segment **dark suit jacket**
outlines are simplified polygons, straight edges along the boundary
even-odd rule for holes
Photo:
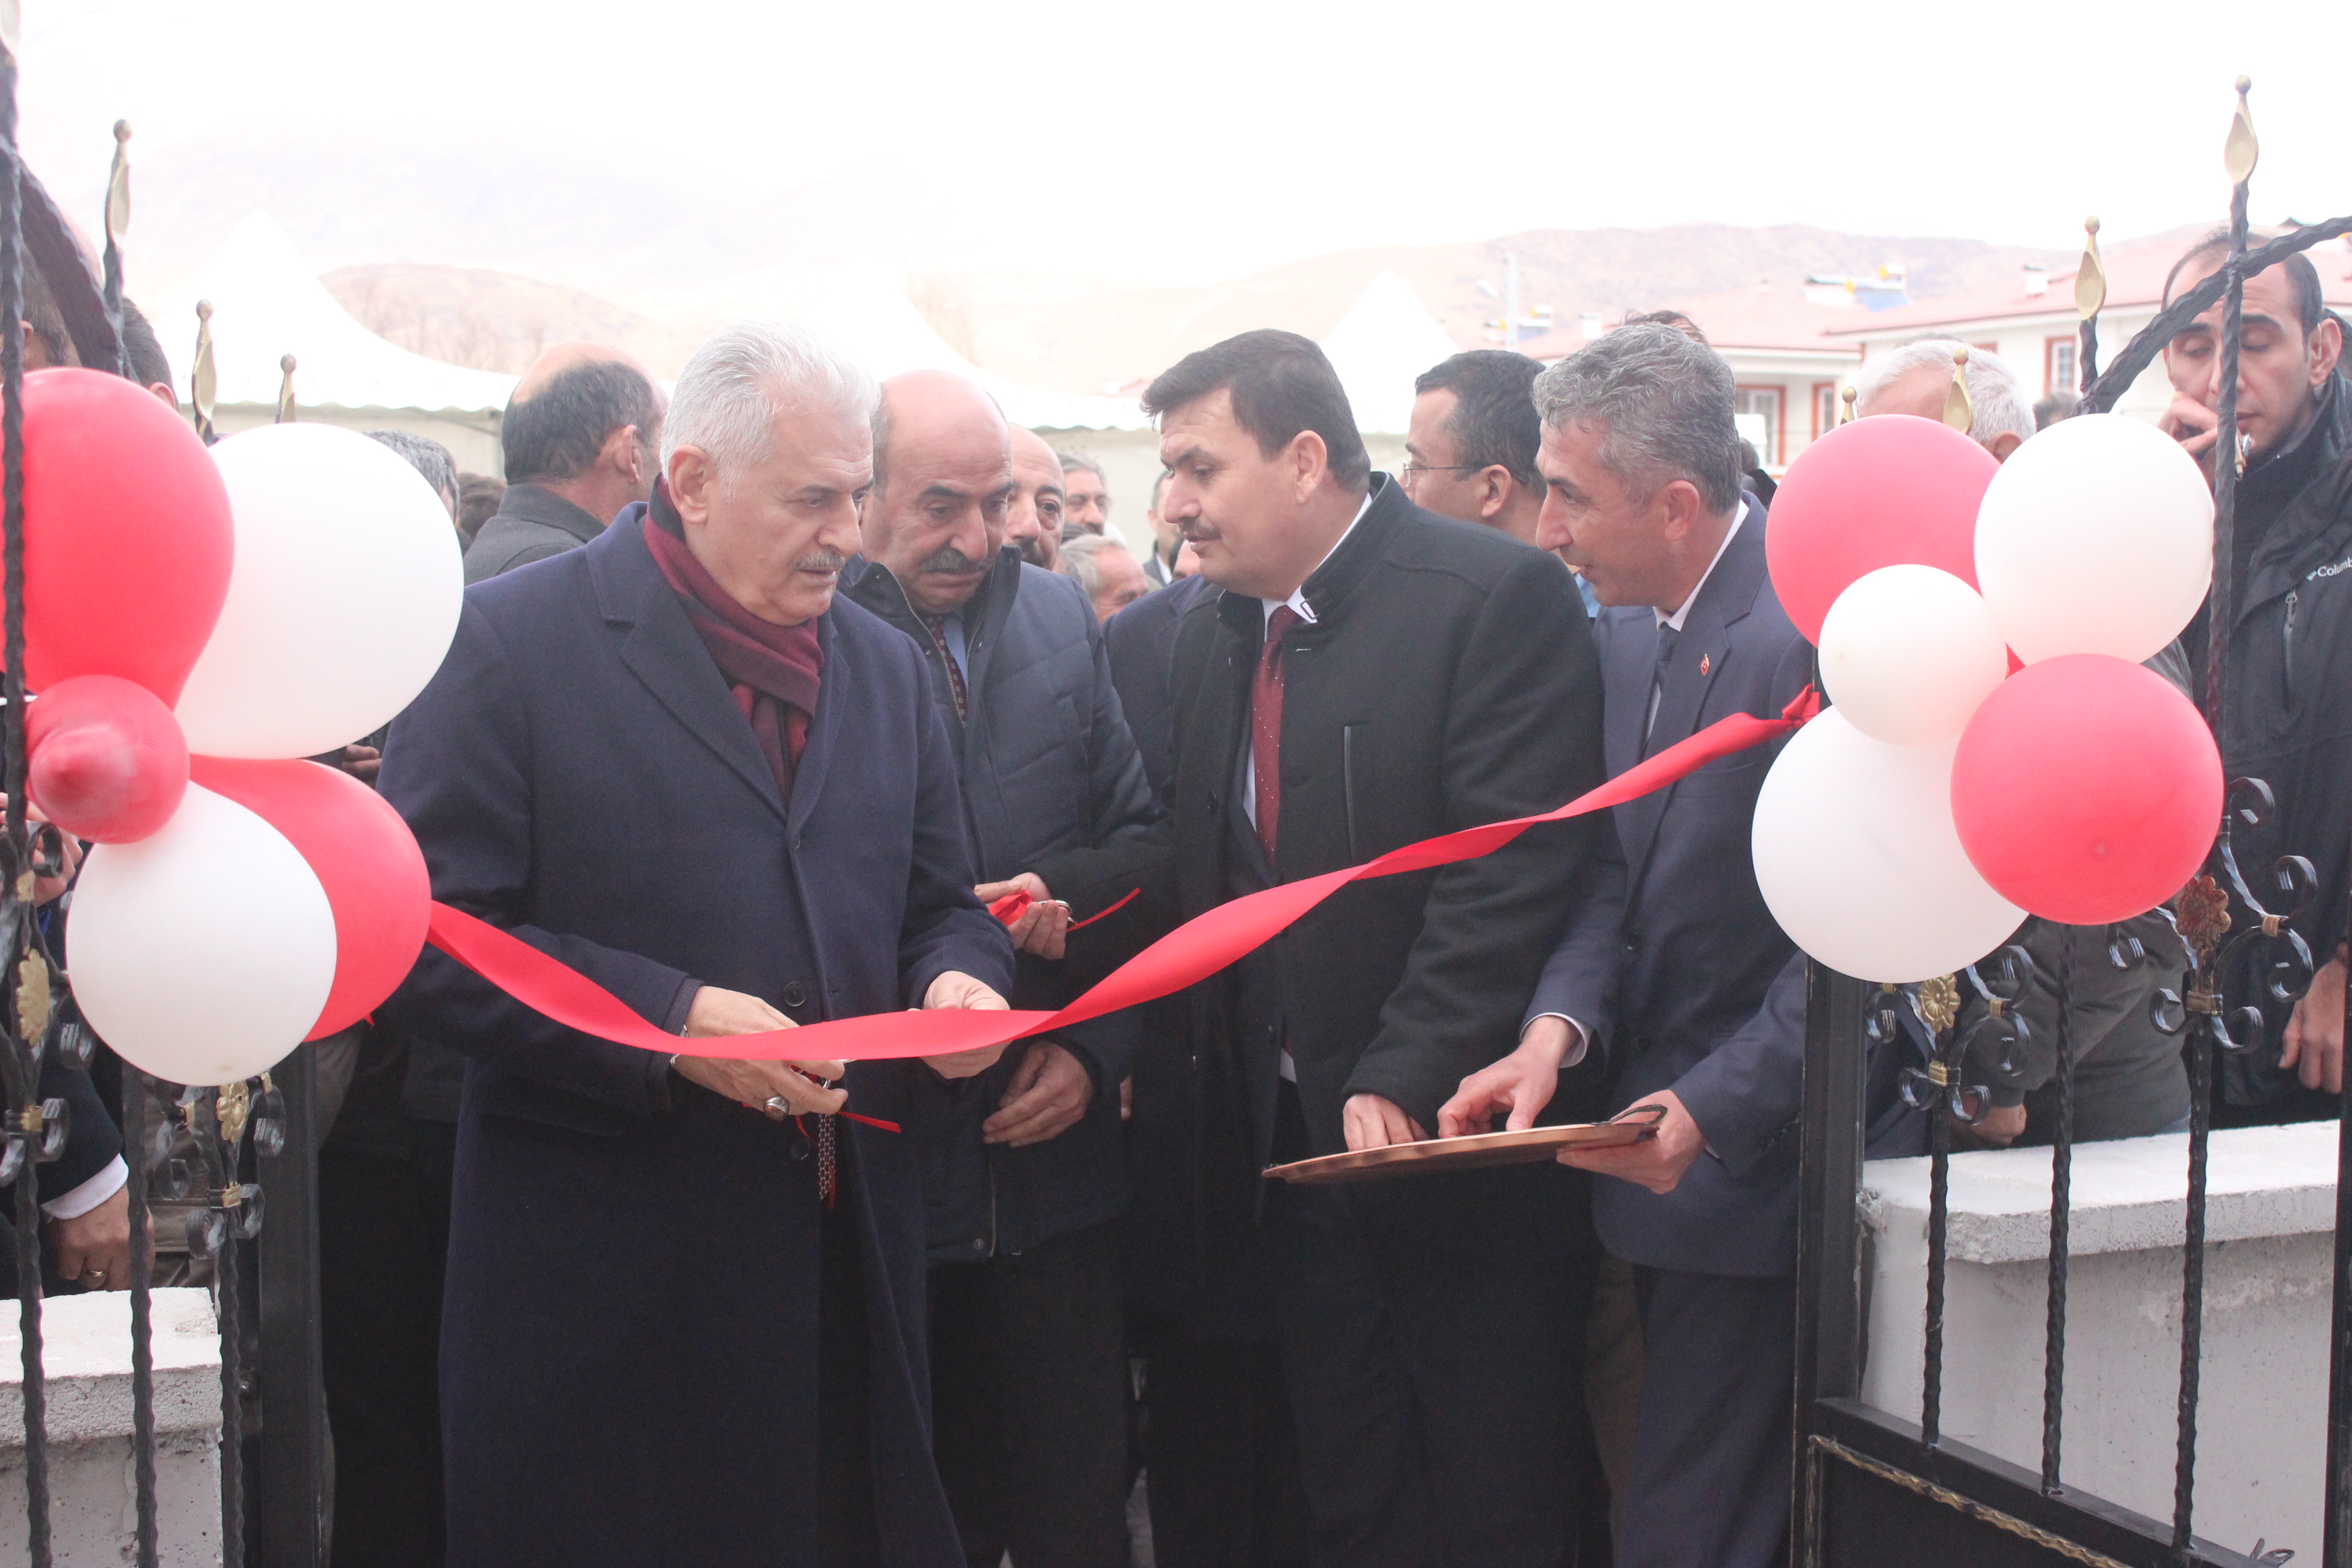
[[[499,510],[487,520],[464,554],[465,578],[468,584],[488,580],[516,567],[558,555],[601,536],[607,522],[538,484],[520,482],[509,485],[502,495]]]
[[[1347,539],[1303,586],[1318,620],[1290,630],[1285,661],[1278,882],[1312,877],[1437,834],[1549,810],[1600,782],[1600,676],[1570,576],[1557,560],[1495,532],[1423,512],[1386,476],[1375,476],[1372,503]],[[1343,1150],[1342,1105],[1357,1092],[1382,1095],[1429,1128],[1462,1078],[1514,1048],[1525,1004],[1579,891],[1595,828],[1590,821],[1543,826],[1483,858],[1346,887],[1265,948],[1273,1016],[1238,1005],[1217,982],[1196,988],[1205,1048],[1238,1049],[1251,1087],[1260,1163],[1270,1150],[1280,1044],[1286,1034],[1310,1142],[1318,1154]],[[1204,591],[1182,617],[1171,683],[1177,708],[1171,833],[1181,913],[1190,916],[1227,900],[1243,879],[1265,874],[1238,791],[1264,618],[1258,600]]]
[[[1188,577],[1138,599],[1113,616],[1104,627],[1111,679],[1118,692],[1126,719],[1154,795],[1162,794],[1171,780],[1174,713],[1169,681],[1178,628],[1186,611],[1203,592],[1216,592],[1204,578]]]
[[[972,901],[952,757],[914,647],[866,612],[838,598],[822,622],[824,686],[787,807],[744,719],[635,528],[621,528],[553,562],[470,588],[451,652],[429,688],[393,726],[380,786],[417,833],[438,898],[508,929],[590,976],[648,1019],[677,1028],[698,981],[760,995],[801,1023],[908,1007],[950,968],[1007,987],[1012,958],[1004,931]],[[820,1212],[806,1138],[670,1074],[665,1057],[587,1037],[552,1024],[428,949],[392,1006],[400,1022],[472,1058],[459,1125],[442,1363],[452,1564],[815,1564]],[[853,1065],[850,1108],[908,1127],[900,1135],[844,1123],[847,1183],[863,1250],[873,1455],[887,1563],[912,1568],[961,1560],[929,1451],[924,1248],[916,1150],[940,1090],[919,1063]]]
[[[1794,1268],[1797,1138],[1802,1063],[1803,961],[1768,911],[1755,880],[1750,838],[1755,799],[1779,748],[1775,743],[1722,758],[1676,784],[1612,810],[1628,873],[1611,1054],[1613,1110],[1664,1089],[1677,1093],[1710,1145],[1673,1193],[1659,1196],[1622,1180],[1595,1180],[1595,1213],[1602,1239],[1614,1254],[1636,1264],[1727,1275],[1775,1275]],[[1659,751],[1735,712],[1776,717],[1811,682],[1811,651],[1780,606],[1766,574],[1764,508],[1751,498],[1748,514],[1695,601],[1663,681],[1649,751]],[[1606,766],[1613,777],[1642,760],[1656,661],[1656,618],[1649,607],[1604,608],[1594,627],[1606,681]],[[1559,957],[1531,1010],[1609,1016],[1609,1002],[1596,995],[1590,926],[1571,930],[1569,943],[1589,956],[1574,965]]]

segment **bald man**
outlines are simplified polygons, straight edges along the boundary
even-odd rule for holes
[[[648,500],[658,468],[659,433],[667,400],[641,364],[617,349],[585,342],[569,342],[547,351],[520,379],[504,415],[500,434],[508,487],[498,512],[486,521],[466,553],[466,577],[469,584],[558,554],[594,539],[624,508]]]
[[[985,903],[1021,890],[1035,900],[1011,928],[1019,953],[1013,1005],[1055,1009],[1137,944],[1125,913],[1075,934],[1068,928],[1132,891],[1154,802],[1116,696],[1095,611],[1075,582],[1024,562],[1007,536],[1018,496],[1058,501],[1059,469],[1029,462],[1030,442],[978,387],[944,373],[919,370],[886,382],[875,426],[873,486],[863,518],[864,556],[845,572],[844,592],[911,637],[928,658],[936,699],[959,757],[967,831]],[[1126,1562],[1127,1384],[1116,1223],[1129,1198],[1118,1093],[1140,1038],[1136,1015],[1125,1012],[1015,1047],[958,1100],[924,1165],[931,1276],[935,1448],[970,1563],[994,1566],[1008,1550],[1023,1568],[1092,1568]]]
[[[1048,443],[1026,429],[1013,427],[1011,432],[1014,489],[1008,514],[1006,537],[1027,563],[1052,571],[1058,567],[1060,534],[1065,514],[1065,475],[1058,458]]]

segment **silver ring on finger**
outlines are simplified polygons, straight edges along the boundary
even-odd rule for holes
[[[792,1106],[782,1095],[769,1097],[764,1103],[764,1109],[772,1117],[779,1120],[786,1119],[793,1113]]]

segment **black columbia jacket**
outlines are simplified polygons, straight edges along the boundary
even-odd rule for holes
[[[2263,779],[2275,794],[2278,807],[2263,825],[2232,833],[2238,862],[2255,895],[2274,909],[2283,902],[2271,869],[2282,856],[2304,855],[2316,870],[2316,887],[2294,925],[2323,964],[2345,936],[2352,837],[2352,398],[2341,375],[2329,378],[2313,422],[2284,447],[2252,463],[2239,485],[2235,526],[2241,563],[2227,650],[2221,746],[2227,777]],[[2226,1058],[2221,1071],[2225,1102],[2239,1107],[2269,1106],[2284,1114],[2334,1115],[2334,1099],[2305,1090],[2278,1062],[2290,1006],[2271,997],[2264,987],[2266,944],[2257,940],[2227,982],[2230,1003],[2262,1005],[2267,1025],[2259,1048]],[[2207,636],[2202,615],[2187,639],[2200,695],[2204,691]]]

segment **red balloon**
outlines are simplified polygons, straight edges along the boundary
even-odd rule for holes
[[[1861,576],[1887,565],[1919,564],[1942,569],[1975,587],[1974,536],[1978,509],[2000,464],[1977,442],[1940,423],[1909,416],[1878,416],[1841,425],[1813,442],[1790,463],[1769,507],[1766,555],[1771,581],[1784,609],[1807,640],[1818,643],[1822,622],[1838,595]]]
[[[198,756],[191,766],[194,782],[254,811],[287,837],[302,855],[326,891],[333,913],[338,944],[336,973],[328,1000],[307,1038],[316,1039],[357,1023],[380,1005],[406,976],[423,947],[431,903],[429,879],[422,853],[402,817],[371,789],[340,771],[305,761],[234,760]]]
[[[27,791],[31,803],[59,827],[79,838],[103,843],[134,843],[162,830],[179,807],[189,778],[190,760],[185,740],[173,713],[147,689],[117,677],[91,674],[61,681],[38,694],[26,712]]]
[[[2005,681],[1978,710],[1958,742],[1951,782],[1953,813],[1960,841],[1976,868],[2000,896],[2039,916],[2068,924],[2100,925],[2137,916],[2171,898],[2196,875],[2216,837],[2225,796],[2222,767],[2211,732],[2195,706],[2165,679],[2137,665],[2103,655],[2070,655],[2039,661]]]
[[[170,708],[210,636],[228,591],[234,529],[226,490],[206,448],[185,422],[146,390],[119,376],[80,368],[58,368],[28,374],[24,383],[26,639],[26,679],[37,692],[78,675],[113,674],[144,687]]]

